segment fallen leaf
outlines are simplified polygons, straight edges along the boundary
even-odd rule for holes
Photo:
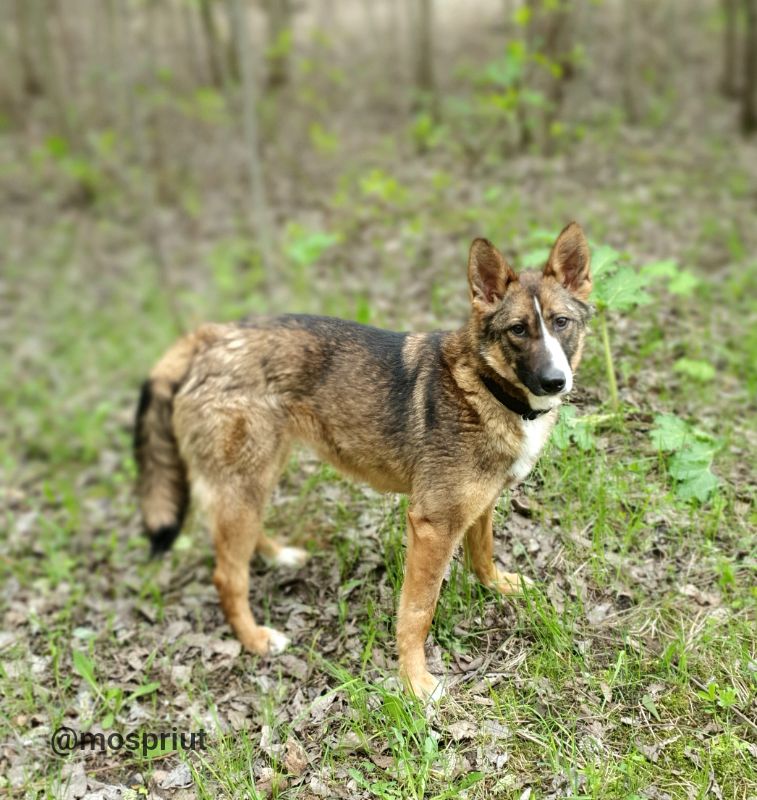
[[[679,593],[684,596],[694,599],[700,606],[716,606],[720,605],[720,597],[714,593],[704,591],[700,589],[692,584],[687,584],[679,587]]]
[[[78,800],[84,796],[87,790],[87,780],[82,761],[63,765],[61,772],[61,797],[64,800]]]
[[[446,729],[447,733],[456,741],[460,741],[474,738],[479,729],[477,725],[467,719],[450,724]]]
[[[185,788],[192,785],[193,782],[190,768],[187,764],[183,763],[177,766],[167,774],[159,784],[160,789],[174,789]]]
[[[309,763],[308,757],[302,745],[295,738],[290,736],[286,741],[285,748],[284,764],[287,771],[299,777],[305,770]]]

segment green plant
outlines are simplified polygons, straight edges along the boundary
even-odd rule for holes
[[[715,376],[715,369],[709,362],[682,357],[674,363],[674,370],[679,373],[691,378],[699,382],[705,383],[711,381]]]
[[[691,426],[683,420],[672,414],[660,414],[655,417],[655,427],[649,432],[655,446],[666,455],[668,472],[675,482],[676,493],[684,500],[696,499],[703,502],[707,500],[718,485],[718,480],[710,470],[714,455],[718,448],[718,443],[712,436]]]
[[[306,269],[318,260],[324,252],[337,244],[340,240],[339,235],[325,231],[314,231],[308,230],[297,224],[292,224],[287,228],[286,237],[285,252],[294,264],[301,269]]]
[[[650,263],[639,269],[634,269],[628,262],[627,256],[606,245],[592,247],[592,276],[594,285],[591,298],[597,308],[597,320],[601,337],[610,397],[610,407],[616,413],[619,409],[619,399],[616,373],[609,333],[608,312],[629,312],[638,306],[650,304],[654,298],[648,291],[656,282],[667,281],[666,287],[669,292],[680,295],[689,294],[699,283],[698,279],[690,273],[679,268],[675,261],[663,260]]]
[[[112,726],[123,706],[128,705],[139,698],[154,693],[160,686],[159,682],[151,682],[140,685],[131,693],[127,695],[121,687],[115,686],[104,686],[97,678],[95,663],[87,654],[80,650],[72,650],[72,659],[74,668],[92,690],[104,709],[104,715],[100,721],[101,726],[106,730]]]
[[[711,712],[721,709],[728,711],[736,705],[738,698],[736,691],[733,687],[721,687],[716,681],[712,681],[707,684],[704,690],[697,691],[697,697],[704,702],[706,708]]]
[[[567,405],[561,410],[559,419],[552,433],[551,440],[559,450],[566,450],[573,441],[581,451],[590,451],[594,445],[594,428],[607,419],[607,415],[590,415],[578,416],[575,407]]]

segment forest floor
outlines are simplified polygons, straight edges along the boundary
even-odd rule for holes
[[[714,99],[709,113],[630,128],[609,116],[549,156],[489,154],[471,164],[443,130],[422,156],[413,152],[413,132],[393,121],[349,133],[356,115],[334,116],[332,127],[268,145],[269,178],[285,262],[273,275],[261,272],[244,223],[244,187],[224,159],[231,134],[223,118],[201,128],[206,183],[188,184],[158,205],[140,203],[144,176],[120,166],[110,151],[84,167],[51,140],[31,147],[13,132],[3,134],[0,303],[0,398],[2,532],[0,630],[0,794],[13,797],[298,798],[753,798],[757,797],[757,606],[754,489],[757,254],[757,160],[753,146],[736,141],[726,103]],[[536,580],[526,598],[510,600],[483,589],[456,561],[445,583],[427,649],[432,671],[448,675],[448,696],[427,710],[397,687],[394,626],[404,555],[404,500],[347,482],[303,452],[296,453],[273,500],[268,526],[313,555],[299,572],[253,568],[250,599],[257,616],[291,636],[293,648],[270,660],[243,654],[223,619],[212,582],[213,554],[203,519],[194,519],[166,559],[150,562],[134,502],[131,426],[139,383],[179,330],[206,318],[229,319],[255,311],[323,312],[395,328],[425,330],[462,324],[466,311],[465,261],[471,237],[487,235],[518,265],[541,228],[554,233],[575,217],[596,241],[627,251],[634,266],[672,258],[699,278],[688,297],[653,288],[651,304],[610,316],[610,335],[621,388],[622,414],[611,417],[600,337],[591,335],[572,401],[577,416],[596,421],[580,441],[565,426],[520,490],[503,495],[495,519],[496,561]],[[714,441],[717,488],[706,503],[682,498],[649,432],[662,413],[676,414]],[[206,732],[204,750],[52,754],[50,738],[59,726],[94,732]]]

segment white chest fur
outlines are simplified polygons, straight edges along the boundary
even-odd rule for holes
[[[514,484],[521,482],[529,474],[535,463],[548,438],[555,421],[556,414],[552,412],[541,416],[533,420],[522,420],[520,424],[523,436],[519,455],[510,470],[510,475]]]

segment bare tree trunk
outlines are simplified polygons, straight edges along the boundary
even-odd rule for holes
[[[538,28],[538,23],[541,4],[540,0],[524,0],[524,4],[528,12],[528,20],[525,31],[526,47],[527,54],[531,56],[537,49],[539,45]],[[530,115],[524,103],[519,102],[516,107],[516,111],[518,130],[518,149],[524,151],[530,147],[534,139],[533,123]],[[534,80],[533,69],[533,64],[527,59],[523,73],[517,82],[517,89],[520,94],[525,86],[531,87]]]
[[[61,0],[53,0],[53,7],[58,29],[58,39],[60,44],[61,64],[63,68],[58,78],[62,96],[72,100],[80,96],[79,89],[80,82],[79,77],[78,58],[80,54],[80,48],[74,39],[74,35],[68,24],[69,20]]]
[[[241,103],[242,119],[247,149],[247,163],[250,186],[250,197],[254,228],[257,234],[264,272],[268,275],[273,262],[272,230],[271,221],[266,195],[262,162],[260,154],[257,113],[257,93],[252,56],[252,49],[242,0],[228,0],[229,14],[232,26],[240,70],[241,84]]]
[[[724,19],[723,60],[723,73],[721,79],[721,91],[726,97],[735,98],[739,96],[737,75],[738,63],[738,0],[721,0]]]
[[[168,137],[164,117],[164,109],[157,106],[152,108],[148,123],[149,127],[151,159],[151,167],[156,179],[157,193],[159,200],[171,199],[174,188],[169,176],[168,149]],[[159,55],[160,25],[159,15],[161,14],[160,0],[149,0],[147,11],[148,16],[146,28],[146,48],[148,71],[148,80],[153,83],[157,78],[160,61]]]
[[[118,98],[118,121],[121,132],[130,139],[132,148],[141,166],[146,165],[147,159],[139,160],[145,153],[146,147],[135,102],[135,93],[133,89],[136,71],[136,60],[129,57],[133,51],[128,9],[124,0],[107,0],[107,37],[109,45],[112,71],[116,81]]]
[[[44,83],[38,64],[34,56],[38,52],[39,42],[35,41],[38,28],[37,23],[39,16],[38,0],[15,0],[15,19],[18,32],[19,62],[21,66],[23,91],[29,95],[38,95],[43,93]]]
[[[63,78],[64,69],[62,64],[56,63],[57,58],[50,35],[48,24],[52,16],[52,8],[47,0],[28,0],[31,11],[31,41],[33,42],[32,55],[37,57],[44,92],[49,96],[53,110],[57,117],[57,123],[60,131],[72,142],[77,138],[77,132],[74,127],[64,89]]]
[[[179,12],[182,16],[182,22],[184,29],[184,48],[189,51],[189,61],[191,65],[192,73],[194,82],[202,84],[204,81],[203,69],[199,39],[193,5],[188,2],[181,2]]]
[[[226,87],[228,83],[228,69],[223,51],[213,10],[211,0],[199,0],[200,15],[206,43],[206,48],[211,81],[214,85]]]
[[[403,60],[403,51],[401,44],[403,40],[402,19],[400,0],[389,0],[388,12],[389,18],[388,26],[389,30],[389,36],[392,48],[391,53],[392,61],[398,76],[401,74],[401,68]]]
[[[268,32],[267,57],[267,85],[273,89],[279,88],[289,83],[289,52],[292,20],[291,19],[291,0],[266,0],[265,4]]]
[[[634,0],[622,0],[622,61],[623,83],[623,100],[627,121],[635,125],[639,120],[639,110],[637,92],[637,83],[638,73],[635,52],[637,41],[635,25]]]
[[[333,0],[320,0],[318,11],[318,25],[320,29],[333,35],[337,26],[337,22],[338,4]]]
[[[742,102],[741,125],[742,132],[747,136],[753,135],[757,129],[757,0],[743,0],[744,4],[746,26],[744,37],[744,83],[742,89]]]
[[[556,7],[547,12],[545,40],[543,45],[544,53],[554,66],[556,73],[550,76],[547,92],[549,104],[544,114],[543,123],[544,128],[543,135],[547,148],[550,149],[553,136],[553,124],[559,120],[568,87],[575,76],[575,67],[573,57],[573,39],[575,32],[574,16],[580,13],[577,2],[570,6],[564,3],[558,3]]]
[[[433,54],[433,0],[412,0],[415,4],[415,47],[416,51],[415,72],[415,81],[420,101],[420,107],[425,109],[436,119],[439,114],[439,101],[435,77]]]

